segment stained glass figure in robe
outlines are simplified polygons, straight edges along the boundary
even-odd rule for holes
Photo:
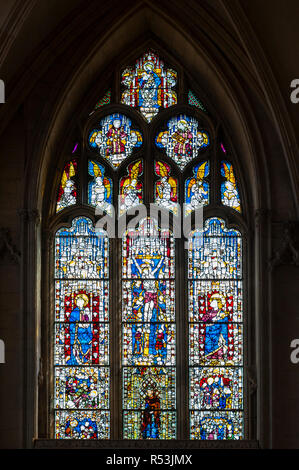
[[[161,161],[155,161],[155,174],[161,178],[155,183],[155,203],[160,206],[164,207],[172,212],[177,213],[178,193],[178,183],[177,179],[171,176],[171,170],[170,166],[166,163]]]
[[[241,206],[239,193],[237,187],[236,181],[232,164],[227,161],[221,161],[221,174],[225,181],[221,183],[221,198],[222,204],[232,208],[237,211],[241,213]]]
[[[241,234],[236,230],[226,228],[224,221],[218,218],[212,218],[205,222],[203,230],[194,231],[189,240],[189,279],[188,283],[189,311],[189,349],[190,383],[189,399],[190,411],[190,439],[240,439],[243,435],[243,401],[243,299]],[[213,410],[232,410],[231,414],[219,412]]]
[[[159,439],[166,438],[171,439],[175,437],[175,412],[166,411],[169,407],[175,411],[175,355],[174,266],[174,241],[168,230],[160,230],[153,219],[145,219],[140,224],[137,234],[127,233],[123,240],[123,324],[122,328],[123,356],[123,373],[124,437],[128,439]],[[139,411],[134,411],[133,397],[135,402],[139,404]],[[168,430],[166,423],[170,426]]]
[[[131,163],[127,168],[127,176],[123,176],[120,180],[119,199],[119,214],[123,214],[130,208],[138,205],[143,202],[143,184],[141,178],[143,171],[143,163],[141,159],[139,161]]]
[[[99,129],[94,129],[90,132],[88,140],[90,147],[99,151],[100,155],[105,158],[110,163],[112,167],[117,168],[122,162],[124,160],[132,154],[133,150],[142,146],[142,137],[140,132],[131,128],[132,124],[131,120],[127,117],[121,114],[113,114],[107,116],[101,120]]]
[[[193,167],[193,176],[186,179],[185,184],[185,216],[189,215],[192,211],[202,206],[209,204],[209,184],[206,179],[209,174],[209,162],[205,161],[207,162],[200,163]]]
[[[160,108],[167,108],[177,103],[177,97],[176,93],[172,88],[176,85],[177,79],[177,74],[174,70],[165,68],[164,64],[154,52],[146,52],[136,63],[135,69],[131,68],[126,68],[122,74],[122,85],[127,89],[122,93],[121,102],[132,107],[138,107],[141,113],[148,122],[151,122],[154,116],[158,114]]]
[[[156,137],[155,141],[158,148],[164,149],[168,157],[174,160],[182,171],[188,163],[197,157],[199,150],[206,148],[209,144],[209,137],[206,131],[202,131],[198,130],[199,124],[195,118],[184,115],[179,115],[170,119],[167,124],[168,130],[160,132]]]
[[[130,409],[134,409],[138,410],[143,408],[146,394],[149,389],[154,390],[159,397],[160,401],[161,409],[170,409],[175,410],[176,406],[176,371],[175,367],[139,367],[125,367],[123,370],[123,408],[127,410]]]
[[[63,172],[60,185],[57,199],[56,212],[58,212],[66,208],[76,204],[77,200],[77,189],[76,184],[74,178],[77,172],[77,160],[72,160],[66,164]]]
[[[88,163],[88,174],[93,177],[93,181],[88,183],[88,204],[94,207],[97,207],[105,211],[110,215],[112,214],[112,182],[111,178],[105,176],[105,167],[97,162],[90,160]]]
[[[190,238],[189,253],[189,265],[188,269],[190,278],[207,279],[234,279],[241,278],[242,274],[242,260],[241,256],[242,242],[240,233],[234,230],[226,229],[224,222],[217,218],[207,220],[204,232],[196,234]]]
[[[103,439],[110,439],[110,414],[106,411],[73,411],[56,411],[56,439],[90,439],[94,440]]]
[[[86,439],[109,438],[109,380],[110,376],[109,365],[109,292],[108,269],[108,239],[105,232],[96,232],[90,219],[79,217],[73,220],[71,228],[62,228],[56,233],[55,274],[55,320],[54,330],[55,334],[54,353],[56,409],[55,413],[56,431],[56,438],[75,438]],[[66,412],[61,408],[78,410]],[[83,411],[83,409],[95,409],[91,412]]]
[[[95,409],[100,408],[109,409],[109,369],[103,367],[99,368],[93,367],[87,368],[89,367],[56,367],[56,388],[55,407],[65,409]]]

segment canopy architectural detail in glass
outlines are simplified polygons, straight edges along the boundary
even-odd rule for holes
[[[132,107],[137,107],[146,120],[149,122],[158,114],[160,108],[167,108],[177,104],[177,97],[176,93],[173,89],[177,82],[177,73],[173,70],[165,67],[163,61],[161,61],[157,55],[152,52],[148,52],[137,60],[135,68],[128,67],[123,71],[121,84],[125,87],[121,99],[122,103]]]
[[[155,141],[158,148],[164,149],[168,157],[174,160],[182,171],[188,163],[197,157],[199,151],[209,146],[209,137],[207,132],[198,130],[199,124],[195,118],[184,115],[179,115],[170,119],[167,124],[168,130],[160,132],[157,136]]]
[[[108,115],[100,121],[99,129],[94,129],[90,132],[88,140],[90,147],[95,150],[110,163],[113,168],[117,168],[122,162],[124,160],[132,154],[133,150],[142,146],[142,138],[141,133],[137,130],[131,129],[132,124],[129,118],[121,114],[117,114]]]

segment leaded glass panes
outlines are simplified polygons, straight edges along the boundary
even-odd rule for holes
[[[168,230],[158,229],[157,223],[152,219],[144,219],[140,224],[137,232],[128,232],[123,239],[122,259],[123,289],[122,318],[122,354],[123,376],[123,438],[128,439],[174,439],[176,435],[176,393],[175,388],[176,340],[174,275],[174,240]]]
[[[94,179],[88,183],[88,204],[94,207],[97,207],[105,211],[110,215],[112,214],[112,181],[110,177],[105,176],[105,167],[99,163],[92,160],[88,161],[88,174]]]
[[[221,187],[221,198],[222,204],[227,206],[241,213],[241,206],[239,193],[236,182],[233,166],[230,162],[226,161],[221,161],[221,175],[226,180],[222,182]]]
[[[206,179],[209,174],[209,162],[205,161],[207,162],[202,162],[194,166],[192,169],[193,174],[192,177],[187,178],[185,182],[185,215],[189,215],[192,211],[202,206],[209,204],[209,184]]]
[[[138,149],[142,144],[142,137],[140,131],[132,128],[132,121],[126,116],[118,113],[106,116],[99,122],[99,128],[94,129],[89,133],[88,141],[91,148],[95,150],[110,163],[113,168],[117,168],[122,162],[124,160],[131,155],[134,149]]]
[[[218,218],[211,218],[206,221],[203,229],[192,232],[189,239],[188,270],[189,336],[189,397],[190,419],[190,439],[241,439],[244,433],[243,400],[243,286],[242,277],[242,246],[241,234],[236,230],[226,228],[224,221]]]
[[[158,148],[164,149],[168,157],[174,160],[182,171],[188,163],[197,157],[199,150],[206,148],[209,144],[209,137],[206,131],[200,131],[198,122],[195,118],[184,115],[178,115],[178,116],[171,118],[167,123],[168,130],[160,132],[156,137],[155,141]]]
[[[188,104],[192,106],[194,106],[200,109],[205,112],[207,112],[207,111],[203,104],[195,95],[190,89],[188,92]]]
[[[161,178],[155,183],[155,203],[160,206],[164,207],[172,212],[177,213],[178,193],[178,183],[177,179],[171,176],[171,170],[170,166],[166,163],[161,161],[155,161],[155,175]]]
[[[131,67],[121,70],[121,84],[106,93],[95,105],[83,145],[79,136],[68,146],[71,156],[63,168],[56,203],[57,223],[62,226],[62,216],[66,214],[65,225],[56,232],[54,246],[52,356],[54,367],[53,385],[54,433],[58,439],[124,439],[153,440],[185,438],[189,413],[189,439],[216,440],[244,438],[244,415],[243,282],[242,237],[239,231],[228,227],[220,217],[209,218],[202,229],[195,228],[188,238],[186,257],[182,243],[178,242],[175,250],[174,238],[169,229],[160,228],[152,212],[140,222],[137,230],[120,228],[128,210],[144,204],[152,209],[151,203],[160,206],[154,213],[163,213],[162,207],[172,212],[171,220],[175,225],[181,212],[178,204],[184,203],[183,224],[197,223],[198,209],[205,205],[204,214],[211,213],[211,207],[230,215],[230,227],[236,215],[240,221],[241,201],[234,171],[220,126],[213,127],[204,105],[191,89],[184,89],[184,81],[180,81],[180,97],[184,96],[185,109],[177,109],[162,122],[157,113],[177,104],[177,73],[164,65],[156,53],[148,51]],[[112,221],[115,214],[122,217],[116,226],[124,237],[113,241],[111,274],[114,282],[109,277],[109,241],[106,232],[94,228],[92,221],[84,216],[75,218],[70,227],[67,212],[60,213],[63,209],[81,204],[83,213],[100,208],[105,214],[105,221]],[[122,414],[110,416],[111,389],[115,400],[120,386]],[[181,265],[178,270],[180,282],[176,279],[175,256],[186,261],[186,284]],[[110,348],[111,331],[119,332],[120,346]],[[120,96],[121,106],[111,105],[111,96]],[[177,349],[180,355],[179,376],[184,382],[177,382]],[[110,354],[116,373],[110,378]],[[186,331],[189,345],[182,351]],[[216,149],[211,145],[212,137],[218,143]],[[185,409],[186,395],[188,393],[189,409]],[[113,408],[118,410],[118,398]],[[184,305],[186,310],[176,314]],[[183,369],[188,365],[188,375]],[[233,209],[230,213],[223,206]],[[138,217],[130,220],[137,223]]]
[[[55,426],[56,438],[65,439],[108,439],[110,435],[109,426],[110,415],[109,410],[110,379],[109,358],[109,292],[108,269],[108,239],[102,231],[95,232],[91,221],[83,217],[74,218],[71,228],[63,228],[57,231],[55,239],[55,312],[54,335],[54,388]]]
[[[176,84],[177,80],[177,74],[173,69],[165,68],[164,64],[157,55],[152,52],[148,52],[137,60],[135,68],[126,68],[122,74],[122,84],[125,88],[122,94],[121,101],[122,103],[132,107],[138,107],[141,113],[149,123],[153,118],[159,112],[159,108],[167,108],[177,103],[177,96],[173,88]]]
[[[207,411],[190,411],[190,439],[209,440],[236,440],[243,439],[243,412],[223,412],[219,411],[215,412]]]
[[[143,163],[141,159],[137,161],[132,163],[127,167],[127,175],[120,178],[119,191],[119,214],[121,215],[126,212],[130,208],[138,205],[143,202],[143,183],[141,177],[143,173]]]
[[[57,411],[56,414],[55,433],[56,439],[109,439],[110,433],[110,413],[106,411],[89,411],[70,410],[66,411]]]
[[[72,160],[65,165],[64,170],[62,175],[57,198],[56,212],[60,212],[60,211],[77,203],[77,186],[74,178],[75,178],[77,171],[77,160]]]

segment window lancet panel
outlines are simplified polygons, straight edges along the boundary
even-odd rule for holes
[[[105,176],[105,167],[97,162],[90,160],[88,163],[88,173],[93,179],[88,184],[88,204],[94,207],[100,208],[104,211],[111,215],[112,195],[113,186],[111,178]]]
[[[90,220],[82,216],[73,220],[72,228],[63,228],[57,231],[55,239],[55,307],[54,336],[54,380],[55,438],[60,439],[108,439],[110,435],[110,420],[109,403],[110,397],[109,316],[108,240],[104,232],[96,233]]]

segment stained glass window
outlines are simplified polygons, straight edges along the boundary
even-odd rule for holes
[[[241,206],[239,193],[236,182],[233,166],[230,162],[226,161],[221,161],[221,175],[226,180],[222,182],[221,187],[221,199],[223,204],[234,209],[239,212],[241,212]]]
[[[189,385],[190,439],[211,440],[242,439],[244,435],[243,384],[243,294],[242,267],[242,235],[236,230],[226,228],[224,221],[218,218],[207,219],[203,230],[195,230],[189,238],[188,263],[189,333]]]
[[[96,149],[102,157],[103,157],[116,169],[122,162],[125,159],[131,155],[134,149],[139,148],[142,144],[142,137],[140,132],[131,128],[132,124],[131,120],[127,117],[121,114],[113,114],[107,116],[100,121],[99,129],[93,129],[89,135],[89,144],[92,149]]]
[[[163,61],[161,61],[157,55],[152,52],[146,52],[136,63],[135,68],[126,68],[122,74],[122,84],[125,88],[122,94],[121,101],[122,103],[132,107],[138,107],[145,119],[149,122],[158,114],[159,108],[167,108],[177,103],[177,96],[173,88],[176,84],[177,80],[177,73],[173,70],[165,67]]]
[[[88,173],[93,179],[88,184],[88,204],[94,207],[98,207],[105,211],[111,215],[112,211],[111,209],[112,201],[112,182],[111,178],[105,176],[105,167],[97,162],[90,160],[88,163]]]
[[[55,304],[54,341],[54,378],[55,438],[60,439],[109,439],[110,425],[109,398],[110,394],[109,343],[109,290],[108,267],[108,239],[103,232],[95,232],[91,221],[83,217],[74,218],[71,228],[63,228],[57,231],[55,239]]]
[[[209,137],[207,132],[198,130],[199,124],[195,118],[184,115],[179,115],[170,119],[167,124],[168,130],[159,133],[156,138],[156,144],[158,148],[164,149],[168,157],[174,160],[182,171],[188,163],[197,157],[199,150],[206,148],[209,144]]]
[[[76,204],[77,200],[77,188],[76,183],[74,178],[77,172],[77,160],[72,160],[65,165],[60,184],[58,194],[56,208],[56,213],[66,208]]]
[[[174,254],[174,239],[168,231],[158,229],[157,223],[152,219],[146,219],[141,222],[137,233],[129,232],[123,237],[122,260],[122,354],[123,376],[123,439],[174,439],[176,435],[176,329],[175,321]]]
[[[194,166],[192,170],[193,176],[186,179],[185,184],[185,215],[188,215],[194,210],[209,203],[209,184],[206,178],[209,174],[209,162],[205,161],[207,162],[202,162]]]
[[[109,104],[111,100],[111,90],[108,90],[104,96],[97,102],[93,110],[90,114],[90,115],[92,114],[98,109],[104,106]]]
[[[171,176],[171,170],[170,166],[166,163],[161,161],[155,161],[155,174],[161,178],[155,183],[155,204],[162,206],[176,214],[177,213],[178,193],[178,183],[177,179]]]
[[[238,229],[243,218],[240,195],[235,172],[236,162],[226,146],[225,133],[218,121],[213,124],[213,118],[195,93],[189,89],[187,74],[182,81],[173,69],[167,67],[156,53],[147,50],[134,66],[116,72],[121,80],[98,101],[90,115],[81,139],[76,130],[67,146],[71,155],[62,165],[54,218],[50,220],[54,231],[54,274],[51,273],[53,297],[51,305],[53,375],[50,380],[53,411],[51,433],[56,439],[193,440],[239,440],[247,437],[246,388],[244,384],[244,288],[243,236]],[[105,223],[121,215],[115,226],[116,239],[109,241],[108,233],[94,225],[90,218],[93,211],[97,222],[101,213],[97,208],[103,209]],[[121,228],[127,210],[141,205],[148,213],[134,219],[138,228]],[[150,213],[153,204],[169,210],[171,227],[166,229],[161,215]],[[176,241],[178,217],[188,239]],[[205,223],[198,226],[197,214],[202,206]],[[78,214],[70,223],[68,207]],[[221,214],[229,214],[230,226],[221,218]],[[180,91],[183,102],[177,102],[176,85]]]

